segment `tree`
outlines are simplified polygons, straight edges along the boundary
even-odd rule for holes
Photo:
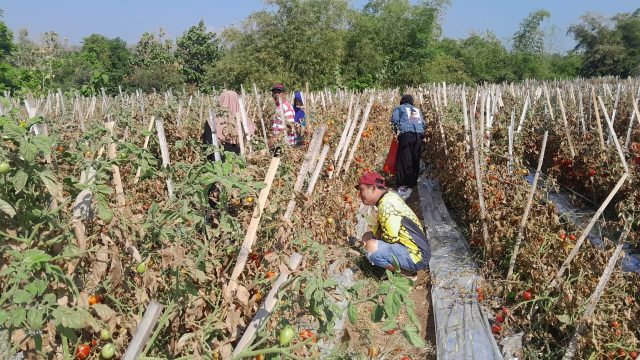
[[[82,61],[82,66],[93,69],[92,79],[95,87],[104,87],[112,93],[118,90],[118,86],[122,81],[126,75],[130,73],[131,63],[131,54],[127,47],[126,42],[119,38],[109,39],[102,35],[97,34],[93,34],[84,39],[80,52],[79,57]],[[99,78],[99,82],[94,80]],[[98,88],[93,90],[99,90]]]
[[[640,75],[640,53],[638,49],[640,42],[640,11],[636,10],[633,14],[619,14],[609,19],[595,14],[587,14],[581,17],[582,23],[573,25],[569,29],[569,33],[573,34],[577,44],[574,50],[583,56],[582,75],[587,76],[615,75],[624,77],[636,75]]]
[[[219,41],[215,33],[208,31],[202,19],[198,24],[189,28],[177,41],[176,57],[181,63],[186,82],[192,84],[203,84],[207,66],[211,66],[220,58]]]
[[[160,29],[158,34],[149,33],[147,32],[143,33],[135,48],[132,63],[136,66],[148,66],[156,64],[170,64],[176,62],[173,53],[173,43],[170,39],[166,39],[166,34],[163,29]]]
[[[302,86],[307,81],[314,87],[341,85],[340,67],[344,54],[344,37],[347,31],[348,17],[351,12],[347,0],[267,0],[266,4],[272,6],[273,10],[258,11],[250,15],[239,28],[228,30],[222,33],[224,55],[216,65],[209,69],[208,76],[209,82],[238,88],[241,83],[249,84],[253,82],[266,86],[277,81],[296,86]]]
[[[544,41],[545,35],[543,30],[540,27],[542,22],[552,15],[546,10],[541,9],[530,13],[520,24],[519,30],[513,35],[513,48],[515,52],[518,52],[530,54],[541,54],[545,52]]]
[[[0,21],[0,62],[5,60],[10,55],[13,48],[13,35],[12,33],[3,21]],[[2,9],[0,12],[0,19],[2,19],[3,15]]]

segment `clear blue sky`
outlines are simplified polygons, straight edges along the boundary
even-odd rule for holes
[[[237,0],[233,1],[211,0],[183,0],[177,1],[156,0],[3,0],[0,6],[4,11],[4,20],[14,32],[27,27],[32,38],[37,40],[41,33],[52,30],[57,32],[72,44],[81,44],[82,38],[96,32],[109,37],[119,37],[134,45],[144,31],[155,31],[161,27],[173,38],[180,35],[185,29],[203,19],[211,30],[217,31],[227,26],[237,24],[250,13],[265,7],[261,0]],[[609,16],[622,12],[631,12],[640,6],[639,0],[453,0],[444,17],[443,29],[445,37],[464,38],[471,32],[493,31],[499,38],[507,43],[523,18],[532,11],[543,8],[551,12],[551,19],[544,25],[547,30],[553,30],[552,48],[557,51],[563,51],[573,47],[574,43],[571,37],[566,36],[567,27],[579,21],[579,17],[589,11]],[[355,7],[361,7],[367,0],[351,0]]]

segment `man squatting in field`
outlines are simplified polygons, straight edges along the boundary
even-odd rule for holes
[[[398,194],[388,190],[381,175],[374,172],[369,172],[360,177],[357,187],[363,204],[369,206],[377,206],[378,213],[375,221],[371,226],[372,230],[363,234],[362,239],[367,258],[372,264],[392,271],[399,267],[403,274],[411,276],[419,270],[428,268],[431,252],[426,235],[416,215]]]

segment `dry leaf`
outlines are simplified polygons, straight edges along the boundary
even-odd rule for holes
[[[96,313],[96,314],[100,319],[104,321],[108,321],[112,319],[116,316],[116,312],[113,310],[107,305],[105,304],[99,303],[93,305],[92,308]]]
[[[111,283],[113,287],[119,287],[122,283],[122,276],[123,272],[122,265],[117,252],[112,252],[113,256],[112,257],[110,273]]]
[[[243,286],[239,285],[236,290],[236,296],[238,300],[243,306],[247,306],[248,304],[249,299],[250,295],[248,290]]]

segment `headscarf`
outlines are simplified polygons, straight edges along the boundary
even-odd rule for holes
[[[238,140],[238,135],[236,129],[236,114],[240,114],[240,105],[238,99],[238,95],[236,92],[229,90],[224,90],[219,97],[219,104],[221,108],[227,111],[227,114],[216,118],[216,135],[220,141],[231,144],[236,144]],[[255,126],[251,120],[252,119],[247,119],[247,131],[251,136],[255,131]]]
[[[400,105],[405,104],[407,104],[414,105],[414,101],[412,96],[408,94],[406,94],[402,96],[400,103]]]

